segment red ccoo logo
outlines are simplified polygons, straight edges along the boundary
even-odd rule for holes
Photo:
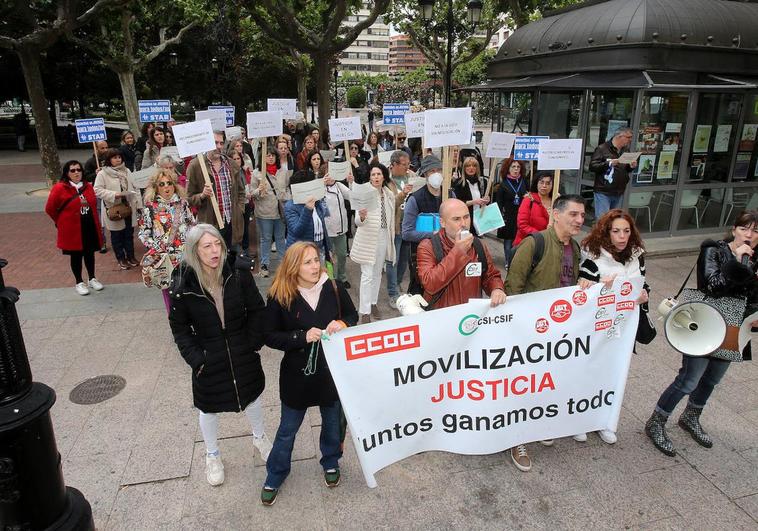
[[[564,322],[569,319],[572,313],[572,308],[571,304],[567,301],[562,299],[554,302],[551,307],[549,312],[550,316],[555,322],[560,323]]]
[[[545,318],[538,318],[535,324],[535,330],[539,333],[544,333],[548,331],[549,327],[549,323],[547,319]]]
[[[635,306],[635,301],[630,300],[628,301],[621,301],[616,304],[616,311],[619,311],[634,310]]]
[[[415,348],[420,346],[420,334],[418,325],[415,325],[407,327],[399,328],[355,336],[349,337],[344,339],[347,360],[352,360],[409,349]]]
[[[585,292],[582,290],[578,290],[573,294],[572,301],[573,301],[575,305],[580,306],[584,305],[587,301],[587,297]]]
[[[624,282],[621,287],[621,291],[620,292],[622,296],[626,296],[630,294],[632,291],[632,284],[629,282]]]
[[[597,302],[598,306],[610,305],[611,304],[615,303],[615,295],[613,294],[609,294],[611,295],[607,295],[598,297]]]
[[[601,321],[596,321],[595,324],[595,331],[599,331],[607,329],[611,327],[612,325],[612,320],[603,320]]]

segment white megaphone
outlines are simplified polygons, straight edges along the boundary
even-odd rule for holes
[[[698,301],[679,303],[674,299],[670,298],[663,301],[658,308],[658,312],[664,319],[664,329],[667,341],[678,351],[688,356],[707,356],[720,347],[726,338],[727,324],[719,310],[709,303]]]

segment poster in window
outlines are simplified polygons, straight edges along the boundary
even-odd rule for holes
[[[637,183],[651,183],[653,179],[653,175],[655,166],[656,155],[641,155],[638,161],[637,178]]]
[[[694,156],[690,168],[690,182],[698,181],[702,181],[704,177],[705,170],[707,158],[704,154],[700,156]]]
[[[714,145],[713,152],[728,152],[729,148],[732,125],[726,125],[722,124],[717,127],[716,133],[714,141]]]
[[[712,129],[712,125],[698,125],[696,129],[694,141],[693,146],[693,153],[703,153],[707,152],[710,140]]]
[[[758,131],[758,124],[745,124],[742,133],[738,148],[738,151],[753,151],[755,145],[756,135]]]
[[[736,180],[743,180],[747,178],[751,157],[751,153],[738,153],[736,159],[734,168],[733,179]]]
[[[641,135],[641,150],[648,153],[654,153],[657,151],[661,141],[661,127],[656,125],[652,126],[647,126],[643,128]]]
[[[608,128],[606,138],[606,142],[612,139],[614,134],[620,129],[628,126],[628,120],[616,120],[610,119],[608,122]]]
[[[658,180],[663,180],[672,179],[673,175],[673,169],[675,156],[675,152],[663,152],[663,150],[660,154],[656,175],[657,175]]]

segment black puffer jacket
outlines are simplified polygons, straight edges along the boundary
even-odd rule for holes
[[[225,328],[222,324],[211,295],[203,290],[194,271],[183,265],[174,271],[170,288],[171,306],[169,317],[170,326],[179,351],[192,370],[194,406],[206,413],[241,411],[261,394],[266,383],[258,351],[263,344],[259,323],[265,307],[250,270],[250,264],[239,261],[240,267],[233,270],[226,264],[223,272]]]
[[[746,266],[738,262],[728,246],[729,241],[723,240],[716,241],[707,240],[702,243],[697,265],[697,289],[711,296],[716,297],[728,296],[735,297],[747,297],[746,316],[758,310],[758,279],[756,275],[757,262],[751,262],[750,266]]]
[[[632,167],[628,164],[618,164],[614,169],[612,182],[608,183],[604,177],[609,167],[608,159],[618,159],[627,149],[619,150],[613,145],[611,139],[596,148],[591,157],[589,168],[595,175],[594,182],[594,192],[598,192],[613,195],[619,195],[623,194],[629,180],[629,172]]]
[[[342,283],[327,281],[322,287],[315,312],[298,293],[290,308],[285,308],[274,299],[269,298],[264,327],[267,346],[285,352],[280,367],[280,399],[287,406],[294,409],[305,409],[311,406],[330,406],[339,398],[322,349],[319,344],[316,373],[306,377],[304,371],[310,354],[311,344],[306,341],[306,331],[313,327],[324,330],[332,320],[341,320],[350,327],[357,323],[358,315],[350,296]]]

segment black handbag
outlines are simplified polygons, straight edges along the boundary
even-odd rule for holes
[[[640,312],[638,327],[636,335],[636,342],[647,345],[652,342],[657,335],[657,331],[649,315],[649,303],[639,304],[639,314]]]

